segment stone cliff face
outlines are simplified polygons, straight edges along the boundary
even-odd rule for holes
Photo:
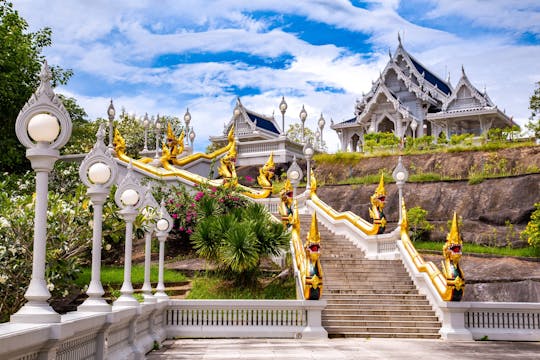
[[[519,246],[519,238],[517,234],[527,223],[534,208],[534,203],[540,201],[540,173],[509,178],[495,179],[489,179],[475,185],[469,185],[467,181],[461,181],[405,184],[403,191],[403,195],[408,208],[419,206],[428,211],[427,219],[435,225],[435,229],[431,235],[433,240],[444,240],[447,221],[451,219],[454,211],[463,219],[462,233],[465,241],[477,243],[507,245],[508,240]],[[338,185],[330,186],[326,185],[319,188],[318,194],[321,199],[339,211],[349,210],[369,220],[368,210],[370,206],[369,198],[374,192],[377,185]],[[389,221],[398,222],[398,190],[396,184],[386,184],[387,197],[385,209],[385,213]]]

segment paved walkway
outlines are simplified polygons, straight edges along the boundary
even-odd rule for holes
[[[193,339],[167,340],[159,351],[150,352],[146,358],[151,360],[166,359],[213,360],[221,359],[254,360],[276,359],[329,360],[385,359],[414,360],[433,359],[440,360],[473,359],[477,360],[486,359],[502,360],[511,359],[540,359],[540,342],[533,343],[513,342],[452,342],[440,340],[398,339],[364,339],[349,339],[302,340],[254,339]]]

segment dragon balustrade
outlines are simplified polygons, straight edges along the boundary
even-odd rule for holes
[[[273,159],[273,154],[270,154],[269,159],[259,171],[258,182],[262,189],[254,189],[238,184],[238,178],[236,174],[236,143],[234,133],[234,125],[229,131],[227,145],[209,154],[199,153],[192,154],[184,157],[180,157],[184,151],[184,131],[177,139],[172,129],[171,125],[167,123],[167,130],[166,141],[162,142],[161,156],[157,159],[145,157],[138,159],[133,159],[126,154],[126,145],[125,140],[117,129],[114,130],[114,138],[113,143],[117,158],[126,163],[131,163],[135,167],[145,172],[161,178],[176,177],[184,179],[198,185],[204,184],[217,187],[219,186],[234,187],[242,194],[252,199],[261,199],[269,197],[272,192],[272,180],[274,176],[275,166]],[[218,172],[222,179],[211,179],[177,168],[203,158],[210,160],[217,159],[221,155]]]
[[[316,213],[313,213],[309,231],[306,237],[306,241],[303,243],[300,231],[300,221],[298,213],[298,206],[296,200],[293,200],[293,189],[288,179],[280,194],[281,198],[281,203],[279,209],[282,221],[285,227],[290,228],[291,232],[291,241],[293,250],[294,262],[298,274],[303,298],[307,300],[320,300],[323,289],[323,272],[320,260],[321,242]]]
[[[463,242],[458,227],[457,215],[454,212],[451,228],[446,241],[443,247],[443,252],[442,273],[433,262],[425,262],[414,246],[408,234],[408,225],[407,212],[404,201],[402,207],[401,240],[404,247],[419,272],[426,272],[441,298],[445,301],[460,301],[463,296],[465,285],[465,278],[462,270],[460,264]]]

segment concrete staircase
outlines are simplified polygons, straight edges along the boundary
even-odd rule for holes
[[[418,338],[440,338],[439,332],[441,325],[426,298],[418,292],[400,260],[367,260],[362,251],[344,237],[334,235],[319,222],[319,231],[321,235],[321,259],[324,275],[323,281],[324,285],[323,297],[329,303],[323,313],[323,324],[330,337]],[[311,215],[301,215],[302,235],[304,239],[311,223]]]

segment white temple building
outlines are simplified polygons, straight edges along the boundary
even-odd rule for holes
[[[303,159],[303,145],[292,141],[286,135],[286,131],[280,127],[273,115],[271,116],[264,115],[248,109],[244,106],[238,97],[233,114],[229,122],[224,125],[224,129],[222,134],[218,136],[211,136],[210,141],[217,146],[222,146],[227,143],[227,134],[234,124],[234,131],[237,144],[237,166],[261,165],[266,163],[270,153],[273,153],[273,159],[276,164],[291,162],[295,156],[298,159]]]
[[[431,135],[437,138],[444,135],[448,139],[455,134],[469,133],[479,136],[485,133],[491,128],[503,128],[515,125],[513,121],[491,101],[485,90],[481,92],[471,83],[462,67],[462,76],[454,88],[449,78],[445,81],[430,71],[405,50],[398,35],[399,45],[394,55],[390,54],[390,60],[368,93],[363,95],[361,100],[357,100],[355,108],[354,118],[329,126],[338,133],[342,151],[361,151],[365,134],[371,132],[392,132],[398,137]]]

